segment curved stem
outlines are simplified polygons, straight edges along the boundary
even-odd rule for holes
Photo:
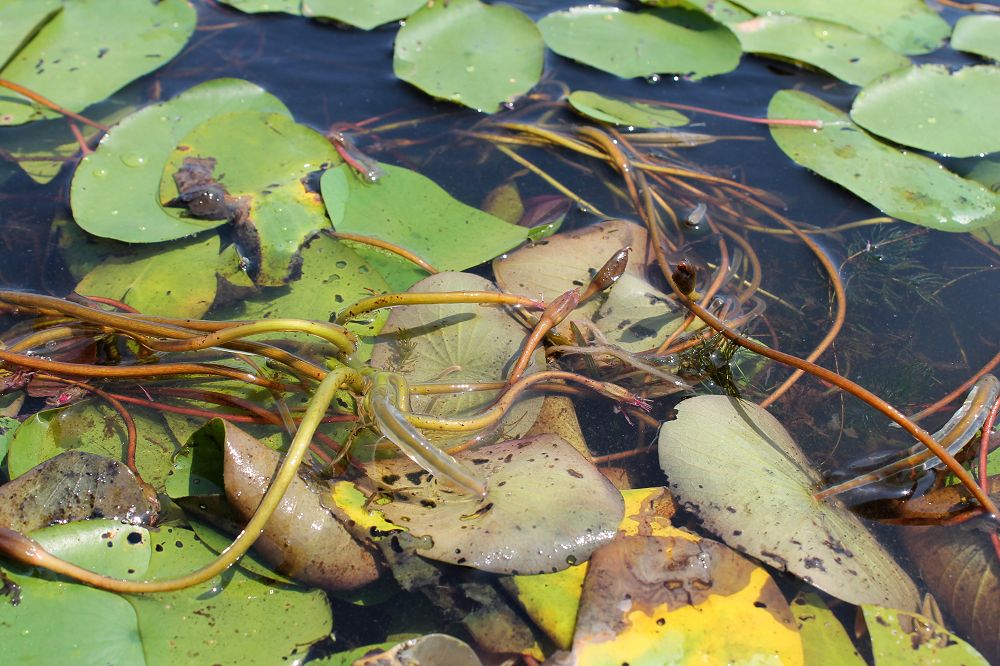
[[[0,527],[0,552],[24,564],[43,567],[101,589],[122,593],[152,593],[182,590],[207,581],[220,574],[238,561],[246,553],[261,534],[267,522],[281,501],[308,449],[313,435],[328,407],[341,387],[345,386],[356,391],[362,391],[361,376],[351,368],[342,368],[331,372],[319,385],[283,461],[253,516],[239,536],[209,564],[189,574],[174,578],[152,581],[131,581],[98,574],[61,559],[44,550],[37,542],[12,530]]]
[[[536,309],[544,309],[544,303],[524,297],[497,292],[477,291],[462,291],[460,292],[414,292],[383,294],[362,299],[342,311],[336,318],[336,323],[342,325],[362,314],[385,308],[407,305],[447,304],[462,303],[489,304],[501,304]]]
[[[414,253],[398,245],[373,237],[350,233],[328,230],[324,230],[325,234],[338,239],[347,240],[372,246],[391,252],[415,264],[432,275],[441,272],[429,263]]]

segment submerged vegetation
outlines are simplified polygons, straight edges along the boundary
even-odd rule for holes
[[[0,222],[15,269],[0,269],[0,453],[5,457],[0,499],[0,635],[11,658],[101,663],[405,663],[431,655],[436,663],[662,664],[707,661],[986,663],[999,657],[996,423],[1000,395],[995,304],[1000,208],[996,171],[998,66],[961,63],[960,48],[989,59],[1000,28],[988,15],[963,17],[945,48],[957,11],[910,0],[844,3],[716,0],[532,9],[467,0],[368,3],[163,0],[120,7],[109,0],[9,0],[0,4]],[[394,35],[393,74],[440,102],[419,101],[386,78],[389,107],[370,108],[356,91],[278,93],[289,70],[308,71],[332,49],[307,50],[260,77],[252,67],[285,47],[269,30],[298,45],[358,39],[364,50],[334,62],[364,85],[360,62]],[[751,58],[765,55],[789,79],[752,113],[720,108],[712,87]],[[849,511],[903,526],[901,547]],[[844,630],[857,606],[868,634]],[[896,563],[903,546],[921,575]],[[764,145],[774,178],[755,163]],[[783,189],[783,178],[804,182],[805,193]],[[780,587],[772,573],[787,572],[796,584]],[[615,77],[649,77],[639,89]]]

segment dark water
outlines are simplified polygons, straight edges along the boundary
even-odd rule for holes
[[[384,123],[396,119],[427,119],[410,129],[393,132],[382,139],[410,139],[414,145],[380,151],[377,144],[361,144],[380,160],[421,169],[457,197],[473,205],[518,167],[493,154],[482,167],[483,145],[457,140],[450,130],[472,127],[482,115],[430,99],[391,74],[395,25],[364,33],[282,15],[250,16],[213,4],[200,4],[200,26],[187,49],[172,63],[132,85],[149,98],[166,98],[207,79],[229,76],[255,81],[287,104],[297,120],[324,131],[333,123],[352,123],[387,116]],[[843,277],[848,280],[848,322],[834,352],[819,361],[882,393],[904,411],[914,411],[945,394],[989,360],[1000,338],[996,258],[962,236],[921,230],[905,223],[853,230],[816,239],[836,265],[866,245],[915,233],[914,239],[894,243],[905,250],[916,274],[936,275],[936,285],[950,280],[960,280],[929,304],[920,292],[903,288],[880,290],[879,269],[901,255],[866,253],[846,266]],[[787,206],[781,212],[803,225],[830,227],[880,214],[858,198],[798,167],[776,148],[765,127],[697,114],[688,130],[726,136],[755,136],[758,141],[722,141],[680,151],[682,159],[776,194]],[[699,82],[662,77],[659,81],[620,80],[547,53],[546,80],[564,83],[570,89],[592,89],[608,95],[664,100],[761,117],[774,91],[797,87],[847,108],[857,89],[789,64],[745,56],[738,71]],[[50,242],[54,215],[68,214],[69,167],[51,184],[38,186],[9,165],[0,166],[0,280],[5,285],[63,294],[74,286]],[[781,297],[788,305],[769,302],[767,314],[773,336],[762,339],[780,349],[805,355],[824,334],[830,318],[828,284],[808,250],[799,244],[757,233],[749,238],[765,267],[762,288]],[[774,409],[822,469],[832,469],[878,444],[908,446],[911,443],[850,398],[842,399],[808,378]],[[603,453],[631,447],[636,443],[636,430],[618,421],[610,425],[597,403],[581,403],[582,420],[590,430],[591,443]],[[594,172],[581,194],[616,216],[635,217],[633,212],[611,198],[598,184],[616,175],[604,164],[582,162]],[[775,386],[788,372],[778,366],[755,378],[744,390],[748,395]],[[638,478],[654,484],[663,482],[653,456],[636,460]],[[571,3],[524,2],[518,5],[535,19]],[[552,191],[538,179],[521,179],[523,195],[546,194]],[[714,243],[695,246],[702,260],[716,262]],[[552,161],[553,174],[573,182],[579,175]],[[571,214],[567,225],[587,224],[595,219],[580,211]],[[769,336],[769,328],[758,325],[751,331],[756,335]],[[948,416],[940,413],[926,424],[930,429]],[[964,56],[950,55],[958,65]]]

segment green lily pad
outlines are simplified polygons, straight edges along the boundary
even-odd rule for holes
[[[45,549],[79,566],[120,578],[139,580],[149,565],[152,553],[150,545],[151,540],[149,530],[140,526],[123,524],[120,520],[107,519],[79,520],[31,531],[29,536],[40,543]]]
[[[878,666],[906,666],[917,663],[930,664],[937,666],[988,666],[989,662],[969,644],[939,624],[920,614],[865,604],[862,608],[871,637],[873,655]]]
[[[496,573],[520,574],[556,572],[587,559],[594,550],[614,537],[625,510],[622,496],[600,472],[566,441],[555,435],[547,434],[519,440],[511,440],[458,453],[455,458],[474,466],[487,481],[489,491],[482,507],[473,500],[444,492],[404,456],[373,463],[376,478],[399,479],[400,488],[392,488],[392,502],[376,505],[388,521],[406,528],[414,537],[430,536],[427,546],[416,551],[425,557]]]
[[[22,170],[37,183],[44,184],[49,182],[69,163],[76,163],[75,158],[81,153],[81,148],[65,119],[40,120],[23,126],[5,129],[0,135],[0,147],[11,155]],[[112,125],[134,110],[139,101],[138,87],[132,86],[107,100],[98,103],[84,110],[87,117],[105,125]],[[102,130],[81,123],[78,128],[88,145]]]
[[[952,48],[958,50],[976,54],[995,61],[1000,61],[1000,16],[990,15],[968,15],[958,20],[954,27],[950,42]]]
[[[165,210],[158,200],[159,187],[165,164],[181,138],[203,121],[217,114],[243,110],[289,113],[281,102],[256,85],[237,79],[216,79],[191,88],[170,100],[144,108],[123,119],[104,136],[96,151],[84,158],[75,172],[71,189],[71,201],[74,217],[80,226],[93,235],[134,243],[145,243],[176,239],[224,224],[226,220],[202,220],[180,217]]]
[[[982,159],[977,161],[971,170],[962,174],[967,178],[980,183],[993,192],[1000,193],[1000,161]],[[973,235],[996,245],[1000,245],[1000,217],[993,223],[973,231]]]
[[[1000,151],[1000,130],[993,118],[994,109],[1000,108],[1000,67],[985,65],[966,67],[954,72],[941,65],[923,65],[894,73],[863,89],[854,100],[850,117],[859,125],[871,132],[900,144],[957,157],[967,157]]]
[[[666,73],[688,75],[694,80],[731,71],[737,67],[741,52],[738,40],[727,28],[718,25],[708,30],[692,30],[666,21],[651,13],[632,13],[609,7],[582,6],[551,13],[538,22],[547,46],[558,54],[624,78],[643,77]]]
[[[7,414],[7,409],[8,405],[4,405],[4,408],[0,409],[0,414],[4,414],[0,418],[0,461],[3,461],[7,454],[9,443],[21,422],[12,416]],[[11,396],[16,396],[16,393],[12,393]],[[18,398],[15,397],[15,403]],[[23,402],[23,393],[22,398],[21,402]]]
[[[405,18],[426,4],[426,0],[381,0],[377,2],[357,2],[353,0],[303,0],[301,10],[303,16],[310,17],[329,18],[367,31],[384,24]]]
[[[826,0],[739,0],[740,5],[758,14],[791,15],[828,21],[845,25],[881,40],[899,53],[912,55],[930,52],[940,47],[950,31],[950,26],[922,0],[880,0],[876,3],[865,0],[839,0],[833,3]]]
[[[279,12],[300,15],[301,0],[219,0],[224,4],[235,8],[247,13],[264,13]]]
[[[411,305],[393,308],[372,355],[372,365],[377,368],[399,372],[412,384],[428,382],[475,383],[503,381],[507,376],[528,334],[528,330],[502,308],[472,304]],[[492,403],[499,395],[499,391],[467,391],[463,393],[412,397],[412,411],[452,418],[470,415]],[[460,291],[498,291],[492,282],[478,276],[462,273],[440,273],[422,280],[409,291],[416,293]],[[516,438],[527,432],[538,416],[543,398],[537,396],[517,401],[505,418],[505,435]],[[524,374],[540,372],[545,366],[541,350],[536,350]],[[461,441],[470,437],[471,433],[460,433]],[[441,437],[442,441],[452,441],[453,437]]]
[[[344,243],[325,236],[318,236],[301,249],[301,276],[284,287],[264,290],[260,295],[242,300],[234,305],[214,314],[219,318],[249,320],[268,318],[298,318],[332,322],[341,309],[367,296],[389,292],[389,286],[378,271]],[[361,338],[356,358],[364,362],[370,355],[374,336],[378,334],[388,315],[384,310],[362,321],[348,322],[347,327]],[[277,337],[313,341],[317,339],[299,334],[281,334]]]
[[[487,261],[518,245],[527,238],[528,229],[510,224],[489,214],[460,202],[427,177],[405,168],[382,164],[385,174],[375,183],[361,182],[345,164],[324,173],[321,182],[322,195],[333,225],[337,231],[375,237],[404,247],[442,271],[460,271]],[[353,243],[351,247],[383,275],[395,291],[403,291],[425,276],[426,272],[403,258]]]
[[[23,533],[52,524],[76,521],[99,517],[128,522],[147,521],[156,511],[130,470],[118,461],[83,451],[70,450],[57,455],[0,487],[0,525]]]
[[[655,7],[679,7],[700,12],[720,23],[725,24],[750,20],[755,15],[729,0],[641,0],[642,4]]]
[[[306,181],[307,176],[341,160],[326,137],[282,114],[240,111],[210,118],[183,137],[165,165],[160,187],[160,199],[163,205],[191,191],[179,191],[178,180],[186,169],[206,169],[198,175],[225,189],[222,216],[233,220],[237,237],[258,285],[279,286],[287,282],[302,243],[316,231],[329,225],[319,193],[310,189]],[[179,219],[196,213],[191,205],[191,213],[179,208],[168,209]],[[195,188],[203,188],[205,180],[201,180]]]
[[[689,121],[687,117],[676,111],[638,102],[630,102],[607,97],[591,91],[573,91],[566,100],[574,110],[583,115],[599,121],[639,128],[651,128],[674,127],[686,125]]]
[[[800,592],[790,604],[790,608],[798,623],[806,664],[836,663],[845,666],[864,666],[866,662],[857,651],[844,628],[834,614],[818,594],[811,592]]]
[[[174,456],[171,469],[165,483],[165,493],[173,499],[211,495],[221,495],[224,489],[223,472],[223,447],[225,440],[225,423],[219,419],[213,419],[193,433],[182,449]]]
[[[76,292],[83,295],[108,297],[119,300],[143,312],[160,316],[182,318],[200,318],[207,312],[215,298],[217,287],[216,272],[219,261],[220,240],[216,235],[205,239],[176,244],[168,249],[157,247],[146,247],[134,250],[127,256],[116,255],[106,259],[87,274],[75,287]]]
[[[11,478],[16,478],[37,465],[69,449],[74,449],[93,453],[117,460],[123,460],[127,440],[124,426],[119,415],[109,407],[85,401],[64,408],[41,411],[27,419],[13,436],[8,455],[8,471]],[[171,458],[179,446],[159,419],[135,409],[129,409],[137,427],[136,465],[144,480],[158,490],[163,488]]]
[[[0,71],[0,77],[22,85],[72,111],[79,111],[107,97],[133,80],[165,64],[181,50],[194,30],[196,19],[195,9],[185,0],[169,0],[121,3],[114,0],[74,0],[66,3]],[[17,125],[45,118],[58,117],[57,113],[4,88],[0,98],[0,125]]]
[[[394,48],[393,69],[396,76],[433,96],[462,104],[481,111],[492,112],[530,90],[539,80],[543,67],[544,45],[538,29],[531,19],[515,8],[507,5],[487,5],[475,0],[452,0],[448,3],[438,2],[430,3],[410,16],[397,34]]]
[[[11,57],[19,51],[57,11],[61,11],[62,3],[58,0],[8,0],[0,6],[0,68],[4,67],[9,61]]]
[[[876,140],[852,123],[846,114],[813,96],[797,91],[780,91],[770,100],[768,118],[818,119],[824,122],[824,128],[819,130],[793,127],[770,127],[771,135],[783,152],[796,162],[841,185],[889,215],[917,224],[944,231],[965,232],[996,223],[1000,218],[1000,196],[979,184],[951,173],[934,160],[902,151]]]
[[[700,518],[703,525],[730,546],[796,576],[830,594],[851,603],[880,603],[916,610],[920,598],[910,578],[856,516],[836,500],[822,501],[812,498],[822,481],[780,422],[756,404],[716,395],[686,399],[678,405],[678,419],[664,423],[659,434],[659,461],[676,496]],[[738,470],[741,475],[738,481],[719,470]]]
[[[769,15],[729,26],[738,37],[744,50],[748,52],[776,56],[802,62],[823,70],[848,83],[863,86],[885,74],[910,65],[910,61],[877,39],[840,24],[795,16]]]

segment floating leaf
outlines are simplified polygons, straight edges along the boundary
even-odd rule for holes
[[[301,249],[301,276],[283,288],[263,291],[259,296],[243,300],[215,315],[225,319],[256,320],[266,318],[300,318],[331,322],[339,311],[361,298],[389,291],[389,286],[378,271],[344,243],[325,236],[318,236]],[[364,321],[348,323],[347,327],[362,338],[358,358],[362,361],[367,359],[371,352],[372,339],[381,329],[388,314],[383,310]],[[286,338],[315,341],[315,338],[297,334],[280,334]]]
[[[952,49],[973,53],[995,61],[1000,61],[1000,16],[986,15],[971,15],[963,17],[955,24],[950,42]]]
[[[1000,106],[1000,67],[983,65],[963,68],[953,72],[943,65],[922,65],[894,73],[864,88],[853,101],[850,118],[867,130],[900,144],[958,157],[967,157],[1000,151],[1000,130],[992,117],[993,111]]]
[[[195,28],[196,12],[186,0],[169,0],[121,3],[114,0],[75,0],[64,5],[0,71],[0,77],[19,84],[71,111],[79,111],[107,97],[133,80],[165,64],[182,49]],[[16,125],[60,115],[5,88],[0,96],[0,125]]]
[[[0,444],[0,461],[3,461],[7,454],[10,441],[21,423],[18,419],[12,416],[17,414],[21,403],[23,403],[23,393],[20,394],[20,401],[17,393],[12,393],[7,396],[8,400],[12,397],[14,398],[13,403],[0,400],[0,402],[3,406],[0,410]],[[12,411],[10,408],[12,404],[16,405]]]
[[[804,92],[785,90],[774,94],[768,109],[768,118],[818,119],[824,122],[824,128],[819,130],[793,127],[771,127],[771,133],[779,148],[796,162],[843,186],[889,215],[917,224],[944,231],[968,231],[1000,221],[1000,196],[974,182],[961,178],[946,170],[938,163],[925,157],[904,152],[876,140],[852,123],[845,113]]]
[[[294,268],[299,249],[308,236],[329,225],[319,193],[309,188],[306,177],[341,161],[328,139],[282,114],[242,111],[213,117],[199,125],[183,138],[168,160],[160,186],[161,202],[165,204],[183,195],[178,184],[181,172],[188,167],[205,168],[211,174],[210,180],[225,191],[224,214],[233,220],[242,251],[250,261],[251,271],[258,285],[277,286],[285,284]],[[175,215],[193,214],[174,207]]]
[[[122,120],[103,137],[96,151],[84,158],[76,170],[72,183],[71,200],[74,217],[79,225],[94,235],[134,243],[145,243],[176,239],[224,224],[227,220],[202,220],[181,217],[170,213],[161,206],[157,197],[165,163],[181,138],[203,121],[217,114],[245,110],[265,112],[289,113],[283,104],[258,86],[238,79],[216,79],[191,88],[170,100],[141,109]]]
[[[0,68],[4,67],[9,61],[11,57],[19,51],[57,11],[61,11],[62,3],[57,0],[8,0],[0,6]]]
[[[106,406],[84,401],[62,408],[38,412],[25,421],[13,436],[8,457],[8,471],[12,479],[18,477],[37,465],[69,449],[76,449],[123,461],[127,439],[124,425],[118,413]],[[138,432],[136,464],[144,480],[157,489],[161,489],[170,467],[170,459],[179,446],[158,418],[149,416],[141,410],[130,409]]]
[[[117,255],[108,258],[92,270],[77,284],[75,291],[81,295],[107,297],[119,300],[142,312],[165,317],[200,318],[207,312],[215,298],[217,286],[216,276],[221,242],[216,235],[202,240],[195,240],[169,248],[143,248],[132,250],[128,256]]]
[[[97,518],[105,518],[128,522],[148,522],[155,510],[150,498],[138,484],[131,471],[118,461],[82,451],[66,451],[44,462],[0,487],[0,525],[23,533],[53,524]]]
[[[573,287],[587,285],[596,271],[616,252],[625,247],[633,248],[625,274],[606,292],[581,304],[567,319],[562,330],[568,330],[568,320],[584,320],[595,325],[611,343],[632,352],[653,348],[683,322],[686,311],[678,306],[673,298],[651,285],[645,277],[645,269],[653,257],[647,254],[646,229],[626,220],[612,220],[577,230],[561,233],[498,258],[493,265],[498,284],[506,292],[540,297],[547,302]]]
[[[989,662],[970,645],[932,620],[919,614],[864,604],[863,609],[865,620],[871,635],[873,656],[879,666],[907,666],[918,663],[939,666],[988,666]]]
[[[751,403],[717,395],[694,397],[679,403],[677,420],[664,423],[659,434],[660,464],[677,496],[700,518],[705,526],[732,547],[796,576],[836,597],[855,604],[880,602],[901,608],[917,608],[919,601],[915,585],[855,515],[836,501],[816,501],[812,495],[820,486],[820,479],[782,425],[765,410]],[[739,470],[740,478],[736,480],[726,470]]]
[[[654,128],[683,126],[690,122],[688,118],[677,111],[639,102],[630,102],[606,97],[592,91],[575,91],[566,98],[571,107],[580,114],[599,121],[639,128]]]
[[[651,665],[656,664],[703,663],[718,659],[733,663],[779,663],[789,665],[803,663],[802,645],[793,618],[780,590],[764,569],[718,543],[705,539],[694,541],[680,537],[620,536],[594,553],[589,564],[571,653],[565,663]]]
[[[529,230],[508,223],[455,199],[430,179],[414,171],[383,164],[386,174],[376,183],[366,183],[358,179],[347,166],[327,170],[321,181],[321,191],[335,230],[379,238],[404,247],[442,271],[463,270],[487,261],[524,241]],[[355,250],[378,270],[395,290],[404,291],[425,276],[426,272],[404,259],[354,243]]]
[[[885,74],[910,65],[909,59],[897,53],[877,39],[846,26],[819,20],[786,15],[767,15],[729,26],[738,37],[743,48],[747,52],[771,55],[803,62],[823,70],[848,83],[863,86]]]
[[[535,573],[557,571],[587,559],[593,550],[613,537],[623,512],[621,496],[599,471],[566,442],[554,435],[542,435],[526,439],[508,441],[457,453],[456,458],[475,467],[486,479],[490,491],[482,504],[444,492],[410,460],[402,456],[374,463],[376,477],[392,487],[391,502],[377,506],[387,520],[407,529],[414,537],[427,537],[427,547],[416,551],[425,557],[496,573]]]
[[[994,193],[1000,193],[1000,161],[981,159],[976,161],[972,169],[968,172],[961,174],[969,179],[980,183]],[[995,245],[1000,245],[1000,217],[991,224],[973,231],[973,235]]]
[[[281,572],[311,585],[339,591],[356,589],[377,580],[381,572],[381,566],[371,547],[358,543],[320,502],[320,491],[296,475],[256,544],[256,549]],[[229,422],[217,422],[214,428],[223,427],[225,431],[224,460],[224,478],[227,499],[245,520],[249,520],[259,504],[279,465],[281,456]]]
[[[527,92],[539,81],[543,65],[544,45],[538,29],[530,18],[514,7],[505,5],[487,5],[475,0],[452,0],[447,3],[430,3],[410,16],[397,34],[394,48],[393,69],[397,77],[436,97],[456,102],[480,111],[492,112]]]
[[[433,664],[437,666],[481,666],[481,662],[471,647],[463,641],[445,634],[431,634],[407,640],[381,652],[360,656],[353,662],[353,666],[406,666],[422,664]]]
[[[381,0],[377,2],[357,2],[353,0],[303,0],[301,10],[303,16],[333,19],[366,30],[370,30],[380,25],[405,18],[426,4],[426,0]]]
[[[657,7],[672,7],[677,6],[696,11],[706,15],[719,22],[726,24],[745,21],[751,19],[754,15],[736,4],[727,0],[641,0],[642,4]]]
[[[221,0],[222,4],[228,5],[247,13],[282,12],[296,15],[300,15],[300,6],[303,0]]]
[[[538,22],[548,48],[561,55],[624,78],[643,77],[667,73],[688,75],[695,79],[729,72],[737,67],[741,52],[738,41],[728,29],[720,26],[705,30],[694,30],[665,21],[651,13],[631,13],[614,8],[591,5],[550,13]]]
[[[377,368],[399,372],[412,384],[439,381],[467,384],[501,381],[507,377],[527,335],[528,330],[503,309],[470,303],[415,305],[393,308],[372,354],[372,365]],[[491,404],[502,392],[492,391],[469,391],[453,394],[412,397],[412,411],[453,418],[470,415]],[[438,273],[418,282],[410,291],[416,293],[459,291],[498,291],[486,278],[464,273]],[[515,403],[504,418],[504,432],[510,437],[519,437],[531,427],[541,410],[542,397],[532,397]],[[544,369],[544,355],[537,349],[524,373],[530,374]],[[439,442],[455,439],[427,432]],[[473,433],[459,433],[460,440],[468,439]]]
[[[803,645],[806,664],[835,663],[842,666],[863,666],[867,663],[862,659],[844,628],[818,594],[807,592],[800,592],[791,603],[790,608],[798,623]]]
[[[879,39],[898,52],[904,54],[923,54],[937,49],[948,35],[951,27],[941,17],[922,0],[880,0],[874,3],[867,0],[839,0],[833,3],[826,0],[740,0],[739,4],[758,14],[793,15],[839,23]]]
[[[925,583],[940,605],[955,621],[962,634],[969,636],[988,659],[995,663],[1000,661],[1000,624],[996,621],[1000,610],[1000,580],[996,553],[987,534],[978,530],[961,527],[907,527],[902,532],[904,542]]]
[[[29,536],[37,541],[47,550],[76,565],[116,577],[137,580],[149,566],[151,555],[149,530],[141,526],[124,524],[110,517],[106,519],[84,520],[55,525],[31,531]]]

